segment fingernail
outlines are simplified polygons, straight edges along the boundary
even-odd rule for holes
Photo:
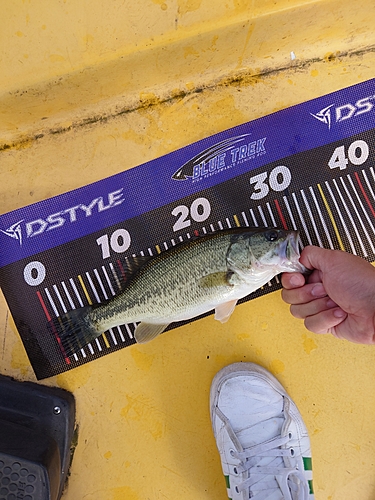
[[[304,284],[304,280],[302,276],[295,274],[293,274],[290,279],[290,283],[292,286],[299,287],[303,285]]]
[[[333,313],[334,317],[338,318],[342,318],[346,316],[347,313],[341,309],[340,308],[336,309]]]
[[[323,285],[319,283],[320,284],[316,284],[311,290],[311,295],[313,295],[315,297],[322,297],[326,295],[326,293],[325,289]]]

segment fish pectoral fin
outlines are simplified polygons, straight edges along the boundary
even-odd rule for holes
[[[234,310],[237,303],[237,300],[233,300],[216,306],[215,310],[215,314],[214,318],[222,323],[223,323],[227,322]]]
[[[223,286],[231,286],[230,279],[230,278],[233,273],[225,271],[226,272],[219,272],[213,273],[206,275],[199,279],[199,283],[201,287],[207,288]]]
[[[136,327],[134,334],[137,343],[146,343],[154,339],[164,331],[168,327],[169,323],[165,324],[154,324],[142,322]]]

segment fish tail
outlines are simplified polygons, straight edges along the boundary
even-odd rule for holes
[[[102,332],[98,332],[89,320],[87,315],[92,311],[92,306],[88,306],[69,311],[59,317],[55,318],[48,322],[48,330],[56,337],[65,356],[71,356],[99,336]]]

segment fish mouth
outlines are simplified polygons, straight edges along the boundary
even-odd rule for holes
[[[298,231],[291,231],[287,236],[285,242],[285,260],[282,265],[287,268],[287,272],[294,272],[305,273],[309,270],[299,261],[300,255],[299,243],[300,239]]]

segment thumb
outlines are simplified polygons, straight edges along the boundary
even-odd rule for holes
[[[331,265],[333,255],[335,251],[322,248],[315,246],[306,246],[303,250],[300,257],[300,261],[306,268],[311,270],[316,269],[323,272],[327,270]]]

